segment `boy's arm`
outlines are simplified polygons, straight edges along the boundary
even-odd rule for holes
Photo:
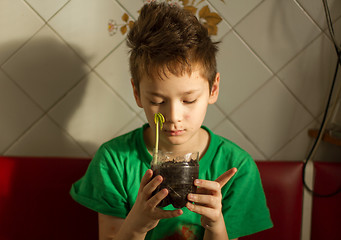
[[[129,213],[125,219],[101,214],[98,215],[99,221],[99,232],[100,240],[143,240],[148,231],[156,227],[160,219],[167,218],[171,218],[179,216],[183,213],[181,209],[175,210],[162,210],[156,206],[168,195],[167,189],[163,189],[153,196],[152,194],[163,180],[161,176],[157,176],[153,178],[153,171],[149,169],[142,178],[136,201]]]
[[[135,229],[126,228],[127,224],[123,224],[125,223],[126,219],[120,218],[113,216],[106,215],[99,213],[98,214],[98,218],[99,240],[113,240],[117,239],[124,240],[122,239],[137,240],[141,240],[145,238],[146,233],[137,233],[133,230]]]
[[[214,181],[205,180],[201,180],[197,179],[194,183],[198,188],[196,194],[188,194],[189,202],[185,205],[189,210],[197,213],[201,215],[201,224],[205,229],[204,240],[228,240],[228,235],[226,229],[224,218],[222,212],[222,202],[221,189],[233,176],[237,170],[236,168],[232,168],[220,176]]]
[[[106,215],[99,213],[98,214],[99,234],[99,240],[113,240],[117,234],[117,233],[119,230],[125,219],[120,218],[112,216]],[[238,240],[238,238],[234,239],[232,240]]]
[[[222,213],[220,217],[219,216],[218,225],[217,223],[213,230],[212,228],[208,226],[203,226],[205,227],[204,240],[220,239],[229,240],[224,220]]]
[[[98,214],[98,222],[99,236],[99,240],[113,240],[124,221],[124,219],[112,216],[106,215],[99,213]]]

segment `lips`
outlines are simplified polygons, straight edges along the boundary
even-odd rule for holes
[[[165,130],[165,133],[171,136],[179,136],[183,134],[184,132],[184,130]]]

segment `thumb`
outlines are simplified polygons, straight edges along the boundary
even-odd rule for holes
[[[215,181],[219,183],[221,188],[232,178],[237,171],[237,168],[232,168],[230,169],[218,177]]]

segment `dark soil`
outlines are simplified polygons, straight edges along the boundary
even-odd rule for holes
[[[180,162],[170,161],[163,163],[156,167],[152,166],[154,172],[154,176],[161,175],[164,179],[157,189],[154,194],[164,188],[168,189],[169,193],[166,198],[162,200],[158,206],[160,207],[164,207],[171,204],[176,208],[182,208],[186,206],[187,200],[187,194],[196,192],[196,186],[194,186],[194,180],[198,178],[199,170],[199,166],[198,161],[192,160],[188,162]]]

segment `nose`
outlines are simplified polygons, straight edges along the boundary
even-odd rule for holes
[[[174,123],[181,122],[182,118],[182,107],[180,103],[174,102],[169,102],[169,104],[167,104],[167,106],[165,110],[164,116],[165,118],[165,122],[172,123]]]

